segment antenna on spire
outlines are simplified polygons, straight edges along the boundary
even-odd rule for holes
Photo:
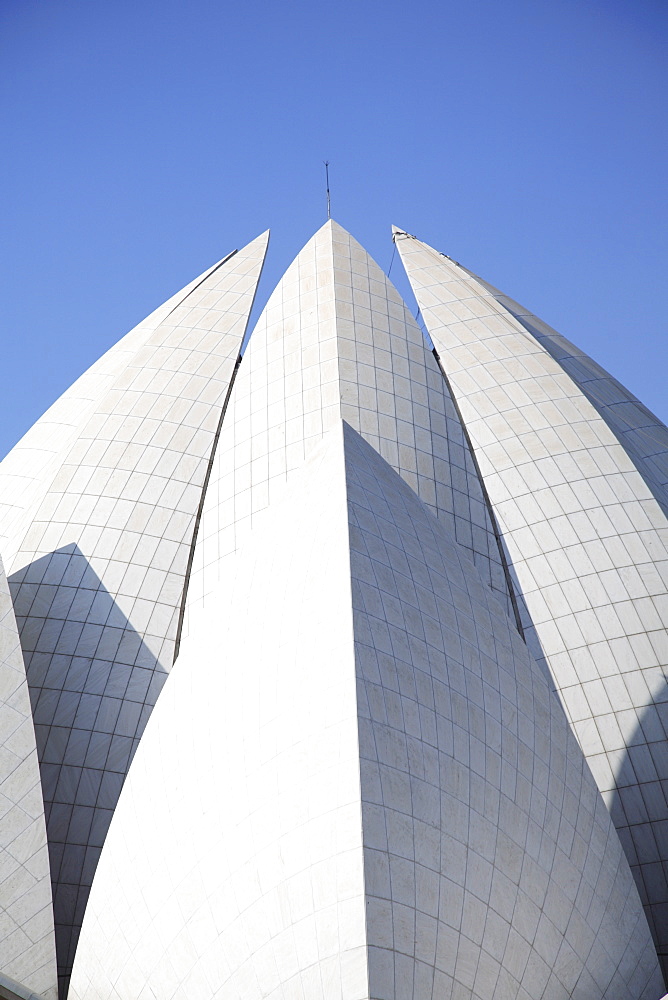
[[[327,220],[331,219],[331,205],[330,200],[329,177],[329,173],[328,169],[329,165],[329,161],[323,161],[325,166],[326,180],[326,186],[327,208]]]

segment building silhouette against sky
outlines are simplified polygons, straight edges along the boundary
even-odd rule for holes
[[[220,262],[141,322],[63,395],[0,465],[0,536],[7,579],[2,586],[2,794],[0,996],[110,1000],[337,998],[348,1000],[660,999],[668,960],[667,702],[668,431],[641,403],[583,353],[502,293],[406,232],[393,230],[429,340],[384,273],[346,231],[331,220],[304,247],[270,296],[241,358],[241,350],[268,243],[268,232]]]

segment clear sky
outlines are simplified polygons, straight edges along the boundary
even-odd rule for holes
[[[164,299],[219,258],[271,226],[272,242],[258,301],[261,306],[294,255],[325,220],[323,159],[331,160],[332,213],[387,270],[392,257],[390,227],[393,222],[451,256],[523,303],[605,365],[663,419],[668,420],[666,307],[668,8],[662,0],[272,0],[0,0],[0,50],[3,230],[1,249],[3,397],[0,454],[4,454],[56,397],[109,346]],[[395,259],[391,276],[406,295],[400,263]]]

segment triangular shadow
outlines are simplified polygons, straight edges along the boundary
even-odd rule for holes
[[[44,800],[52,882],[60,997],[65,998],[87,900],[100,853],[134,752],[167,675],[166,669],[128,620],[76,544],[72,543],[37,559],[9,578],[25,663],[33,713]]]

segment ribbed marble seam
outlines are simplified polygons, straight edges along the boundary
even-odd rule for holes
[[[165,1000],[183,996],[209,1000],[397,1000],[456,1000],[657,999],[662,986],[654,947],[625,856],[560,704],[483,576],[455,538],[380,455],[351,428],[338,421],[291,476],[286,491],[256,518],[187,639],[139,747],[103,852],[84,923],[70,992],[75,1000]]]
[[[130,760],[173,660],[174,642],[197,511],[219,417],[246,329],[268,241],[267,232],[193,284],[188,295],[153,314],[71,390],[55,412],[71,412],[89,390],[94,397],[64,436],[68,446],[44,467],[44,481],[36,481],[23,515],[12,520],[9,549],[17,553],[8,574],[31,694],[47,822],[61,992],[65,994],[79,930],[97,861]],[[46,417],[46,439],[53,435],[54,408]],[[34,452],[21,448],[21,456],[31,465]],[[21,459],[8,458],[13,475]]]
[[[468,430],[531,620],[525,633],[536,655],[545,657],[574,730],[611,813],[635,875],[665,971],[668,957],[668,836],[666,832],[668,772],[666,667],[668,663],[668,530],[661,479],[667,430],[609,376],[516,304],[508,302],[453,261],[397,229],[395,239],[425,321],[448,376]]]

